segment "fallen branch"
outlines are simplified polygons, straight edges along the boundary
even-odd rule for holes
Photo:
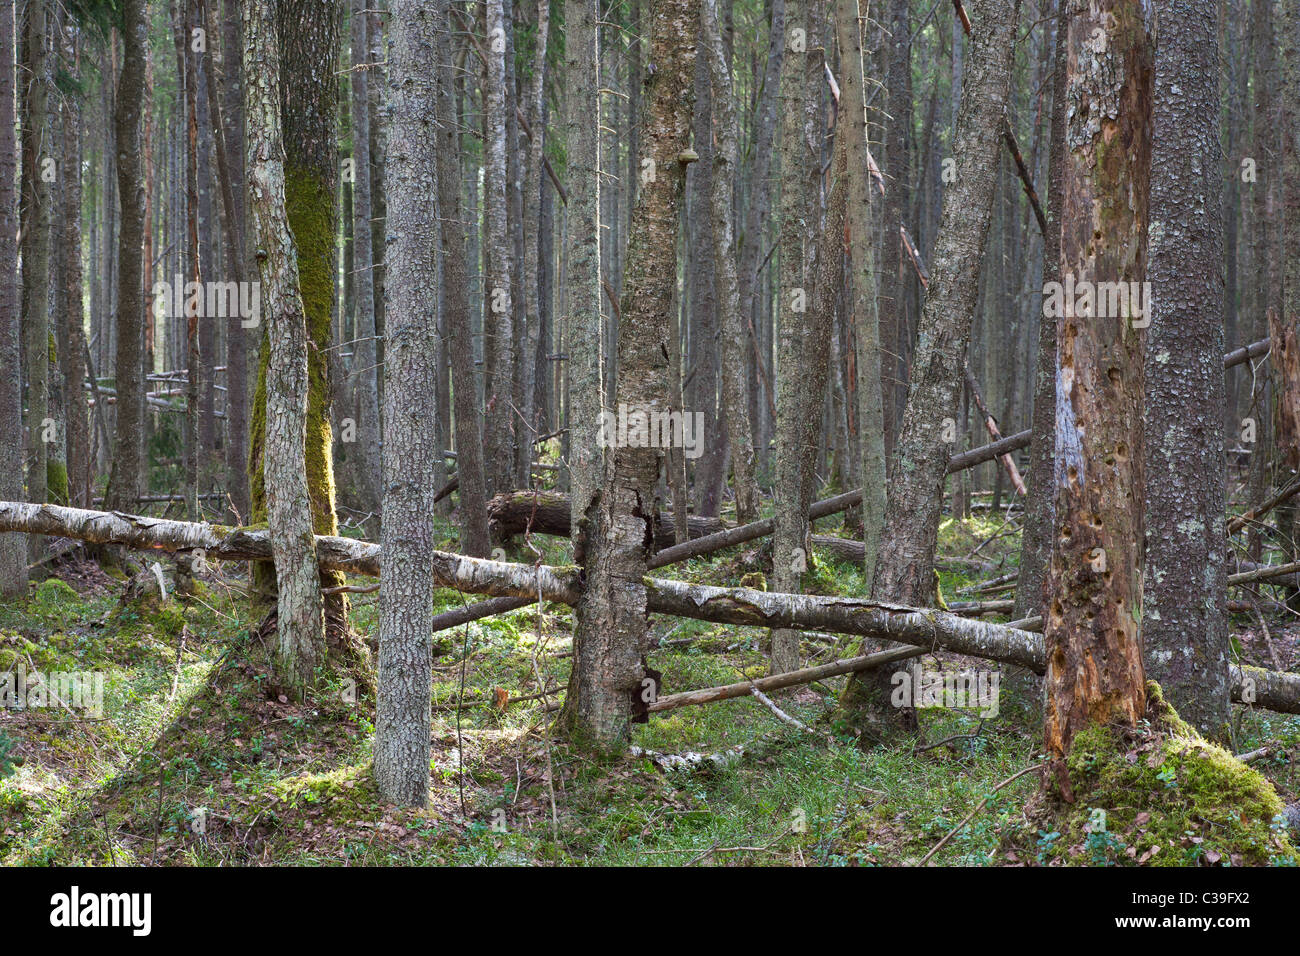
[[[858,598],[792,594],[720,587],[647,577],[643,579],[648,612],[732,625],[822,631],[890,641],[928,650],[936,649],[1023,666],[1041,674],[1045,668],[1042,639],[1030,632],[930,609],[921,609]],[[268,532],[27,503],[0,502],[0,532],[37,533],[157,551],[204,551],[206,560],[271,560]],[[430,570],[434,585],[472,593],[576,605],[582,593],[581,570],[490,561],[435,550]],[[1280,712],[1300,714],[1300,674],[1274,672],[1255,667],[1230,665],[1234,699]],[[322,568],[378,577],[380,569],[380,547],[368,542],[328,536],[316,536],[317,556]]]

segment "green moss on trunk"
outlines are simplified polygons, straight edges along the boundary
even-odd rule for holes
[[[1096,865],[1149,863],[1162,866],[1223,865],[1298,865],[1300,858],[1278,820],[1284,806],[1268,779],[1216,744],[1207,742],[1167,704],[1157,683],[1147,682],[1147,718],[1136,732],[1093,723],[1074,736],[1066,764],[1075,802],[1060,805],[1056,824],[1061,836],[1051,854],[1073,864]]]

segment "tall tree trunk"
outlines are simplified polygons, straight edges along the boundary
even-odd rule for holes
[[[1043,607],[1043,581],[1050,558],[1055,494],[1054,469],[1055,462],[1056,320],[1039,315],[1036,348],[1032,427],[1036,440],[1031,446],[1031,460],[1020,556],[1020,575],[1016,593],[1014,615],[1018,619],[1041,614]],[[1048,202],[1042,273],[1043,285],[1060,280],[1060,260],[1051,250],[1059,248],[1061,221],[1061,178],[1064,160],[1065,116],[1064,0],[1045,0],[1046,4],[1056,3],[1056,30],[1051,100]]]
[[[870,589],[874,575],[886,504],[885,463],[880,346],[873,244],[869,139],[870,119],[867,112],[862,55],[862,13],[858,0],[836,0],[836,29],[840,61],[841,103],[846,116],[843,127],[847,153],[848,227],[852,282],[848,291],[856,349],[857,428],[859,437],[863,496],[862,515],[866,587]]]
[[[530,470],[541,409],[539,401],[538,354],[542,339],[542,313],[539,289],[540,256],[542,231],[540,219],[542,202],[545,129],[544,97],[551,0],[538,0],[536,30],[533,37],[534,49],[529,94],[525,104],[531,133],[525,165],[522,210],[523,214],[524,254],[521,272],[525,328],[516,367],[521,388],[520,420],[516,445],[515,486],[526,487],[532,482]]]
[[[353,285],[356,321],[355,325],[351,387],[358,409],[355,456],[360,458],[354,470],[357,482],[358,505],[363,512],[378,512],[382,490],[378,486],[380,458],[380,423],[373,270],[373,250],[371,242],[371,198],[368,46],[366,0],[352,0],[350,98],[353,151],[352,211],[353,215]]]
[[[226,0],[226,11],[222,26],[221,63],[211,63],[209,70],[209,103],[213,113],[211,121],[214,132],[227,235],[226,264],[234,280],[240,283],[247,281],[251,272],[247,256],[244,175],[244,145],[240,14],[235,0]],[[256,332],[243,327],[241,318],[233,318],[228,322],[226,338],[226,485],[234,510],[242,520],[248,520],[251,510],[251,496],[247,466],[249,449],[249,341]],[[217,35],[215,21],[217,0],[203,0],[210,39]],[[224,80],[219,97],[214,84],[219,71]]]
[[[773,588],[781,592],[800,592],[803,573],[809,570],[808,523],[803,491],[813,468],[824,383],[813,374],[804,348],[830,329],[813,304],[813,240],[818,220],[818,194],[821,177],[821,128],[820,91],[824,51],[815,46],[820,0],[787,0],[785,34],[787,38],[781,77],[781,170],[780,285],[778,317],[776,471],[774,503],[776,526],[773,541]],[[771,634],[771,673],[779,673],[798,668],[798,634],[779,629]]]
[[[386,296],[387,341],[385,353],[382,556],[379,632],[379,672],[374,765],[380,795],[390,802],[422,807],[428,799],[433,578],[428,572],[434,552],[434,469],[443,452],[431,423],[437,415],[434,370],[437,305],[436,260],[428,237],[438,229],[435,184],[435,122],[427,107],[437,94],[437,67],[449,51],[446,1],[394,0],[390,36],[388,235]],[[369,241],[369,228],[358,223],[357,239]],[[354,30],[354,50],[364,49]]]
[[[1142,630],[1146,669],[1179,713],[1208,737],[1227,740],[1229,713],[1228,661],[1231,652],[1225,604],[1228,543],[1225,534],[1223,275],[1222,175],[1219,161],[1219,34],[1221,5],[1208,6],[1190,0],[1162,0],[1159,10],[1162,37],[1156,51],[1150,221],[1149,277],[1154,290],[1144,361],[1146,400],[1143,406],[1146,540]]]
[[[624,447],[615,442],[606,455],[607,465],[602,485],[581,520],[587,522],[585,547],[586,589],[577,610],[573,674],[563,717],[567,732],[579,746],[599,752],[621,751],[628,742],[633,711],[653,699],[656,689],[643,664],[646,651],[646,574],[663,450],[658,447]],[[654,422],[668,411],[669,326],[676,282],[677,235],[691,125],[691,91],[696,55],[694,39],[698,25],[697,0],[663,0],[650,12],[651,62],[657,68],[646,77],[644,112],[639,121],[643,174],[631,220],[619,332],[617,404],[631,422],[641,415]]]
[[[1069,301],[1057,317],[1056,525],[1058,536],[1049,573],[1044,633],[1047,662],[1044,732],[1046,748],[1059,784],[1065,786],[1063,761],[1077,732],[1092,723],[1135,725],[1146,709],[1141,639],[1143,550],[1143,334],[1126,315],[1091,315],[1128,309],[1077,309]],[[1141,0],[1104,0],[1091,6],[1072,1],[1065,40],[1067,122],[1060,246],[1047,254],[1059,256],[1062,281],[1120,283],[1126,291],[1139,292],[1146,279],[1152,96],[1153,38]]]
[[[565,0],[565,108],[564,119],[569,173],[566,184],[569,196],[565,245],[567,307],[564,334],[567,347],[569,473],[575,561],[582,563],[589,531],[585,518],[603,478],[604,451],[600,443],[600,418],[603,401],[600,257],[599,97],[598,93],[597,0]],[[640,170],[641,157],[634,157],[633,169]]]
[[[484,221],[487,234],[484,324],[484,401],[485,411],[484,444],[487,486],[489,495],[509,490],[513,474],[513,446],[511,437],[514,361],[514,309],[511,277],[514,270],[513,244],[509,228],[508,208],[510,185],[507,180],[506,37],[502,0],[485,0],[487,65],[484,92],[486,127],[484,182]]]
[[[436,87],[437,142],[436,157],[444,305],[447,314],[455,424],[461,532],[460,547],[465,554],[482,557],[489,553],[483,447],[470,320],[469,281],[466,259],[465,229],[462,217],[459,127],[449,55],[450,45],[442,31],[451,29],[440,21],[437,41],[446,54],[438,57],[439,82]]]
[[[749,412],[749,378],[747,374],[748,335],[740,297],[737,272],[737,255],[732,197],[735,181],[739,177],[737,125],[730,68],[719,29],[718,0],[703,0],[703,30],[710,67],[713,112],[717,142],[713,157],[710,199],[717,302],[721,310],[722,396],[731,462],[738,523],[744,524],[758,518],[758,490],[754,475],[754,453]]]
[[[20,299],[17,273],[18,253],[17,245],[18,215],[16,190],[17,156],[15,137],[16,37],[15,4],[3,2],[0,6],[0,99],[0,366],[11,371],[0,377],[0,431],[9,436],[20,436],[23,428],[21,377],[13,371],[21,368]],[[26,540],[21,534],[0,534],[0,598],[22,597],[26,595],[28,582]],[[19,440],[0,441],[0,494],[9,500],[23,499],[23,443]]]
[[[943,489],[964,377],[964,367],[981,276],[1001,149],[1001,126],[1009,91],[1014,36],[1020,0],[973,0],[967,4],[973,28],[953,151],[955,178],[943,195],[941,220],[933,254],[933,265],[920,321],[908,397],[898,438],[872,593],[876,599],[930,606],[936,598],[934,555],[943,502]],[[889,706],[889,675],[854,675],[846,689],[843,710],[848,721],[863,730],[871,723],[902,730],[916,727],[912,708]]]
[[[77,96],[66,96],[64,102],[62,158],[61,167],[64,179],[60,197],[62,227],[60,249],[62,264],[63,307],[60,318],[58,358],[64,385],[65,429],[68,500],[73,506],[86,507],[90,506],[92,479],[89,446],[89,413],[84,383],[86,374],[86,345],[84,329],[81,214],[82,210],[81,165],[81,105]],[[64,51],[69,63],[79,63],[80,43],[74,28],[69,25],[64,42]]]
[[[144,114],[147,25],[147,0],[124,0],[122,10],[123,25],[123,53],[121,73],[117,86],[114,125],[118,195],[120,203],[117,256],[117,305],[115,383],[117,393],[115,439],[105,506],[115,510],[132,510],[144,484],[144,377],[143,334],[144,312],[142,245],[144,226],[144,186],[142,172],[142,127]]]
[[[886,131],[883,172],[887,185],[883,214],[879,318],[882,359],[882,377],[885,451],[892,475],[899,422],[903,411],[899,406],[905,382],[903,355],[907,339],[905,332],[903,271],[908,267],[901,257],[900,228],[903,224],[908,177],[911,110],[910,0],[888,0],[889,33],[882,41],[885,59]]]
[[[321,602],[321,580],[314,554],[313,510],[308,483],[306,453],[309,397],[308,318],[300,292],[297,252],[286,207],[286,163],[281,127],[281,52],[273,18],[273,0],[248,0],[244,8],[244,43],[245,107],[247,119],[249,208],[258,249],[269,360],[265,370],[264,447],[265,451],[264,496],[278,588],[277,613],[280,668],[289,689],[296,690],[311,682],[325,652]]]
[[[279,83],[285,159],[285,206],[297,254],[298,285],[307,320],[308,366],[306,461],[313,525],[318,534],[334,534],[337,529],[328,356],[331,345],[336,267],[335,251],[337,163],[335,138],[338,86],[334,74],[338,64],[341,27],[339,0],[300,0],[295,5],[277,4],[276,29],[282,73]],[[250,448],[250,474],[254,519],[265,517],[264,449],[267,358],[270,354],[264,341],[259,370]],[[326,631],[332,645],[344,645],[347,632],[346,594],[336,591],[325,596]],[[326,589],[343,586],[343,577],[325,571],[321,580]],[[257,591],[266,593],[273,584],[263,578],[257,580]]]
[[[49,302],[51,210],[52,194],[50,183],[55,161],[48,112],[49,71],[47,49],[47,6],[45,0],[28,0],[25,43],[27,72],[25,110],[22,119],[23,157],[24,231],[22,281],[27,383],[27,497],[38,504],[48,500],[48,475],[50,443],[54,441],[54,430],[49,424],[49,371],[50,339]],[[33,538],[28,544],[33,558],[42,554],[41,538]]]

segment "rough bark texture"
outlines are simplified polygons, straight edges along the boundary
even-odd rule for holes
[[[1049,573],[1045,639],[1047,662],[1044,742],[1059,779],[1074,734],[1090,723],[1136,724],[1146,709],[1141,639],[1143,543],[1143,334],[1126,315],[1119,309],[1077,308],[1067,301],[1058,320],[1056,428],[1056,544]],[[1141,284],[1146,278],[1152,94],[1152,35],[1140,0],[1107,0],[1092,4],[1071,0],[1066,34],[1066,132],[1060,246],[1047,254],[1059,256],[1062,280]]]
[[[514,297],[511,280],[514,269],[514,252],[508,217],[506,82],[506,37],[502,0],[486,0],[486,76],[483,94],[486,123],[484,170],[484,216],[487,242],[484,287],[485,302],[483,339],[485,476],[489,495],[507,489],[514,471],[511,433],[513,374],[515,360]]]
[[[338,85],[334,74],[340,51],[340,0],[296,0],[295,5],[277,3],[275,26],[281,59],[280,94],[281,121],[284,132],[286,213],[297,253],[298,287],[307,321],[308,351],[306,461],[313,525],[318,534],[335,534],[338,526],[335,499],[332,408],[328,358],[333,341],[332,313],[336,275],[335,236],[338,165],[336,151]],[[250,443],[250,478],[254,521],[266,514],[263,471],[268,349],[263,341]],[[332,643],[342,645],[347,635],[346,594],[332,591],[325,600],[327,634]],[[326,573],[326,587],[341,587],[343,580]],[[273,590],[263,578],[256,582],[261,593]]]
[[[903,423],[896,442],[886,514],[872,591],[876,598],[929,605],[935,593],[934,555],[943,499],[943,484],[952,450],[951,437],[964,377],[964,364],[978,291],[985,243],[988,234],[1001,142],[1001,124],[1009,88],[1012,51],[1020,0],[986,0],[969,4],[973,29],[955,136],[955,180],[944,193],[941,218],[918,336]],[[843,708],[846,720],[864,730],[869,722],[908,730],[916,724],[913,710],[889,706],[887,674],[853,677],[846,690]]]
[[[445,25],[440,21],[435,38],[439,76],[435,99],[437,126],[436,172],[440,219],[440,245],[445,313],[447,317],[460,495],[461,550],[480,557],[489,553],[482,435],[469,315],[468,274],[460,185],[459,139],[454,86],[451,80],[450,46]]]
[[[17,152],[15,138],[16,29],[14,4],[0,4],[0,109],[0,367],[13,370],[21,367],[20,301],[16,268],[18,260],[17,247],[18,215],[16,189]],[[25,540],[19,534],[0,534],[0,597],[25,597],[28,581]],[[23,499],[23,443],[17,440],[0,441],[0,493],[8,500]],[[0,375],[0,432],[10,436],[22,435],[21,376],[14,374]]]
[[[92,477],[90,459],[89,409],[83,384],[86,374],[86,344],[84,328],[84,292],[82,262],[81,114],[80,101],[75,97],[68,97],[64,102],[61,167],[67,176],[59,195],[61,230],[59,253],[61,257],[62,287],[59,333],[58,360],[63,383],[68,504],[83,507],[90,505]],[[69,62],[75,61],[76,51],[70,35],[65,33],[64,52]]]
[[[371,237],[372,202],[371,198],[368,46],[366,0],[353,0],[350,44],[353,70],[350,76],[350,101],[355,179],[352,183],[353,237],[353,283],[355,314],[353,359],[351,386],[357,414],[355,447],[349,455],[356,458],[352,472],[356,480],[357,503],[363,512],[378,511],[382,493],[378,480],[380,472],[380,424],[373,260]]]
[[[601,360],[604,353],[600,304],[599,212],[600,208],[598,58],[596,35],[597,6],[595,0],[566,0],[564,11],[565,37],[565,138],[568,155],[568,223],[564,241],[568,272],[566,279],[568,305],[564,331],[568,360],[569,475],[573,523],[580,533],[575,538],[575,559],[581,562],[584,551],[582,522],[601,479],[604,454],[599,441],[600,417],[603,392]]]
[[[1144,360],[1146,399],[1144,407],[1146,498],[1146,540],[1142,630],[1147,675],[1157,681],[1178,714],[1209,737],[1226,740],[1229,714],[1228,667],[1230,651],[1226,601],[1225,472],[1224,466],[1223,275],[1222,176],[1219,161],[1219,8],[1187,0],[1165,0],[1159,6],[1161,35],[1156,54],[1149,240],[1149,276],[1154,292]]]
[[[529,138],[524,174],[522,210],[523,214],[524,253],[522,269],[522,300],[525,327],[516,369],[521,391],[520,418],[515,450],[514,487],[527,486],[531,481],[530,469],[541,411],[539,405],[538,356],[542,333],[542,318],[539,278],[542,229],[540,219],[545,136],[544,90],[550,20],[550,0],[538,0],[536,30],[533,37],[534,47],[529,90],[527,100]]]
[[[48,469],[51,458],[50,411],[50,332],[49,307],[52,190],[47,176],[56,160],[48,115],[50,81],[47,50],[47,4],[42,0],[28,0],[25,33],[26,65],[24,107],[22,124],[23,174],[22,305],[27,384],[26,426],[27,430],[27,498],[38,503],[49,499]],[[29,541],[29,555],[35,559],[42,553],[39,538]]]
[[[639,138],[648,161],[632,212],[619,329],[617,403],[629,416],[666,414],[670,406],[668,391],[669,331],[676,280],[677,234],[691,126],[692,88],[696,57],[697,0],[663,0],[650,13],[651,61],[656,67],[646,75]],[[653,447],[616,447],[608,448],[604,483],[582,519],[587,525],[585,564],[587,587],[577,611],[573,673],[562,718],[567,731],[579,746],[602,752],[620,751],[627,746],[634,704],[651,688],[643,688],[646,623],[646,590],[643,582],[652,542],[651,530],[664,449]]]
[[[115,370],[117,395],[116,422],[111,470],[106,496],[109,508],[122,509],[133,506],[143,487],[144,451],[144,402],[143,333],[144,311],[142,244],[144,225],[144,185],[142,173],[141,147],[144,101],[147,10],[146,0],[123,0],[123,60],[117,89],[114,128],[118,193],[121,208],[117,257],[117,321]]]
[[[745,523],[757,518],[759,494],[754,475],[754,453],[749,412],[750,399],[745,346],[747,340],[738,283],[734,216],[732,198],[735,181],[739,177],[737,128],[731,76],[718,23],[718,0],[703,0],[703,31],[711,75],[712,105],[717,142],[713,155],[710,201],[713,228],[716,298],[721,311],[722,391],[738,522]]]
[[[284,150],[280,121],[280,51],[273,23],[272,0],[249,0],[244,9],[244,69],[246,84],[248,202],[258,249],[263,311],[269,344],[265,395],[265,500],[278,589],[279,664],[291,689],[309,683],[324,655],[320,576],[313,551],[313,526],[305,459],[307,420],[308,367],[306,314],[298,288],[297,253],[286,215]]]
[[[845,111],[844,134],[847,153],[848,227],[851,286],[849,292],[856,349],[855,360],[859,440],[861,444],[862,517],[866,587],[872,586],[886,504],[884,432],[879,317],[876,305],[876,281],[871,223],[871,190],[869,136],[871,122],[867,112],[862,51],[862,11],[858,0],[836,0],[836,30],[840,61],[841,108]]]
[[[436,95],[435,31],[446,28],[446,1],[394,0],[390,34],[387,243],[384,420],[382,556],[379,626],[378,694],[374,766],[381,797],[391,802],[422,807],[428,800],[433,579],[427,572],[434,548],[434,469],[441,453],[432,424],[437,415],[434,370],[437,306],[437,278],[433,244],[427,240],[437,229],[434,117],[427,107]]]
[[[773,587],[779,591],[799,592],[804,572],[809,571],[805,490],[817,450],[825,381],[824,362],[818,367],[810,351],[826,344],[830,324],[814,303],[813,244],[819,220],[818,192],[821,176],[821,134],[820,88],[825,52],[817,45],[819,0],[787,0],[785,32],[787,40],[781,75],[781,170],[780,285],[778,308],[776,471],[774,494]],[[771,635],[770,664],[773,674],[798,668],[798,635],[778,630]]]

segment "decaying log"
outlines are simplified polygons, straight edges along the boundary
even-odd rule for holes
[[[494,540],[503,541],[527,532],[563,537],[571,536],[570,500],[564,493],[521,491],[495,496],[489,504],[489,525]],[[755,539],[772,533],[773,521],[769,519],[737,527],[728,527],[720,519],[688,515],[689,541],[676,545],[674,514],[670,512],[659,512],[654,527],[657,552],[650,565],[652,569]],[[862,542],[831,535],[812,535],[814,547],[825,550],[837,560],[859,564],[864,559]],[[825,500],[838,511],[846,510],[861,499],[860,491]],[[824,507],[813,513],[814,519],[836,513]]]
[[[1021,665],[1041,674],[1044,669],[1042,638],[1030,632],[930,609],[920,609],[857,598],[775,593],[742,588],[728,588],[646,577],[647,611],[723,624],[765,628],[780,627],[853,635]],[[268,532],[29,503],[0,502],[0,532],[22,532],[128,546],[147,551],[203,551],[205,560],[271,560]],[[537,600],[576,605],[582,591],[581,570],[490,561],[436,550],[430,571],[436,585],[469,593]],[[1233,665],[1233,699],[1281,712],[1300,713],[1300,675]],[[376,544],[339,537],[317,536],[317,555],[323,568],[373,576],[380,574],[380,549]]]

